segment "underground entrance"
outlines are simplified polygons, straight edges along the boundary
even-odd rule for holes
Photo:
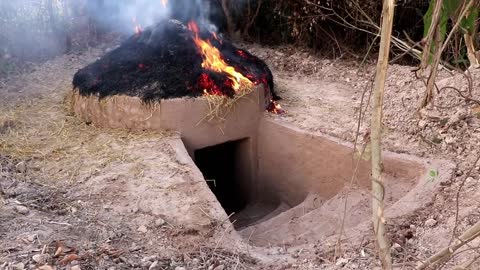
[[[368,230],[370,223],[371,200],[370,187],[370,161],[352,159],[353,149],[349,145],[324,135],[310,133],[274,120],[261,119],[257,135],[244,139],[230,141],[190,151],[195,163],[204,176],[206,182],[228,215],[238,233],[253,244],[259,246],[281,245],[285,243],[296,244],[304,244],[314,239],[324,239],[337,234],[342,222],[346,193],[348,192],[348,202],[345,209],[346,213],[345,229],[354,231],[360,228]],[[451,164],[425,160],[414,157],[389,153],[384,153],[384,177],[387,186],[385,200],[389,218],[405,215],[421,207],[431,198],[432,190],[441,180],[425,180],[433,168],[446,177],[450,174]],[[351,188],[347,187],[358,161],[358,167]]]
[[[248,139],[232,141],[221,144],[200,149],[194,152],[194,159],[196,164],[201,171],[208,185],[228,215],[240,212],[248,202],[247,182],[251,179],[244,179],[246,176],[243,166],[245,157],[244,153],[245,148],[248,144]]]
[[[258,188],[254,169],[257,165],[255,151],[252,138],[237,140],[224,143],[199,149],[194,151],[194,159],[195,163],[202,173],[205,180],[213,193],[222,206],[232,222],[235,228],[240,229],[250,225],[270,214],[277,208],[280,203],[274,194],[258,196],[257,192]]]

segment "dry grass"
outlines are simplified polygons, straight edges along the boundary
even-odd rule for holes
[[[124,130],[101,129],[83,122],[70,113],[68,98],[65,98],[65,93],[70,92],[67,85],[65,90],[40,98],[31,99],[21,104],[0,106],[0,152],[15,159],[28,161],[31,175],[41,174],[43,179],[49,179],[54,184],[61,180],[71,183],[77,181],[82,169],[89,168],[91,174],[115,161],[126,161],[126,154],[122,148],[127,140],[151,137],[164,138],[167,134],[149,132],[135,133]]]
[[[255,86],[252,84],[247,85],[243,84],[241,88],[237,92],[233,98],[230,98],[226,96],[212,95],[204,95],[207,101],[208,107],[207,113],[197,125],[204,121],[216,121],[220,123],[224,122],[228,114],[231,113],[240,100],[244,99],[248,95],[254,90]]]

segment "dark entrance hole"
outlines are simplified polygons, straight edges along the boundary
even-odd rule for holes
[[[194,159],[196,164],[202,173],[210,188],[228,215],[239,212],[246,207],[249,202],[248,184],[251,179],[249,176],[249,167],[247,163],[251,160],[248,157],[248,152],[249,139],[232,141],[217,145],[196,150],[194,153]]]

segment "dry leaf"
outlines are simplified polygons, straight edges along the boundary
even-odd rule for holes
[[[69,253],[74,253],[76,250],[76,248],[70,247],[65,244],[65,242],[61,241],[56,241],[55,246],[55,252],[54,257],[58,257],[64,254]]]
[[[80,257],[78,255],[74,254],[70,254],[68,255],[67,255],[61,260],[58,262],[62,265],[66,265],[75,260],[78,260]]]
[[[56,257],[60,256],[60,255],[65,253],[68,249],[63,241],[56,241],[56,244],[54,257]]]

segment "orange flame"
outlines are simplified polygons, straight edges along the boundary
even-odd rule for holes
[[[285,111],[281,106],[281,105],[273,100],[270,100],[271,103],[267,111],[269,111],[276,114],[281,114],[285,113]]]
[[[190,22],[187,27],[195,34],[194,41],[201,54],[203,58],[202,67],[216,72],[226,73],[229,78],[232,82],[232,88],[237,92],[242,86],[246,86],[250,87],[253,86],[253,82],[249,79],[240,73],[236,71],[234,67],[228,65],[223,59],[220,52],[217,48],[213,46],[209,40],[202,40],[199,36],[199,28],[195,22]]]
[[[161,5],[162,3],[163,7],[166,7],[168,4],[168,0],[161,0]]]

